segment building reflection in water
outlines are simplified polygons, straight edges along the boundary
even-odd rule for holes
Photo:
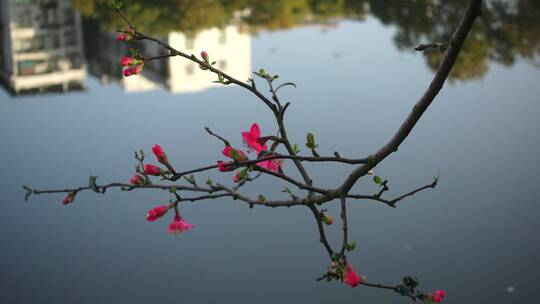
[[[138,41],[127,43],[117,42],[115,33],[101,33],[95,24],[85,24],[85,41],[87,58],[91,74],[99,78],[102,83],[119,82],[126,92],[141,92],[164,87],[172,93],[186,93],[202,91],[215,86],[220,87],[224,86],[211,83],[217,79],[214,74],[200,70],[196,64],[180,57],[171,58],[152,62],[146,65],[141,75],[124,78],[119,63],[120,58],[129,54],[129,48],[137,48],[146,58],[166,54],[163,48],[152,42],[146,41]],[[251,38],[247,32],[242,32],[238,26],[230,25],[223,28],[214,28],[200,31],[192,37],[179,32],[172,32],[159,38],[179,50],[199,56],[200,51],[205,50],[210,54],[212,61],[216,61],[216,66],[226,73],[233,75],[237,78],[247,80],[251,73]]]
[[[86,70],[83,52],[81,25],[81,17],[71,9],[70,0],[1,0],[0,21],[0,34],[1,38],[0,57],[0,77],[3,83],[11,93],[17,95],[22,94],[52,92],[61,92],[84,89],[84,85],[86,78]]]
[[[197,65],[180,57],[150,62],[146,65],[141,75],[124,78],[119,61],[120,57],[129,55],[129,48],[135,48],[148,57],[164,54],[162,49],[152,42],[142,41],[123,43],[116,40],[116,33],[99,31],[99,24],[92,22],[83,22],[79,14],[73,11],[69,0],[1,0],[1,20],[0,79],[9,92],[15,95],[84,90],[88,71],[103,83],[117,83],[127,92],[139,92],[163,88],[173,93],[186,93],[202,91],[212,87],[224,87],[213,83],[216,79],[214,74],[200,70]],[[218,68],[240,79],[249,79],[251,71],[251,41],[249,33],[241,31],[237,25],[231,25],[221,28],[214,28],[198,32],[195,36],[187,36],[179,32],[172,32],[160,38],[179,50],[198,55],[203,48],[208,52]]]

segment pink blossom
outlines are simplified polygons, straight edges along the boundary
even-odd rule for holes
[[[142,64],[140,64],[138,65],[132,66],[125,69],[124,69],[123,74],[126,78],[127,77],[134,75],[140,74],[142,70]]]
[[[347,264],[345,268],[345,276],[343,282],[348,285],[349,285],[354,288],[354,287],[358,286],[361,282],[361,278],[357,275],[353,268],[348,264]]]
[[[191,224],[185,221],[177,214],[174,219],[172,223],[169,224],[168,228],[168,232],[172,234],[181,233],[190,230],[194,228],[194,225]]]
[[[164,205],[160,206],[158,206],[148,211],[146,216],[147,220],[147,221],[151,222],[156,220],[166,214],[169,208],[168,206]]]
[[[144,167],[144,169],[145,173],[149,175],[158,176],[162,174],[162,169],[154,165],[148,164],[147,163]]]
[[[442,302],[444,297],[445,297],[445,291],[443,290],[436,290],[430,294],[431,298],[434,301],[432,302],[440,303]]]
[[[210,61],[209,60],[209,56],[207,52],[206,51],[202,51],[200,55],[201,55],[202,59],[206,62]]]
[[[267,160],[256,163],[258,164],[256,165],[262,168],[269,169],[267,170],[278,172],[279,170],[279,165],[277,161],[275,160]]]
[[[117,40],[122,41],[126,41],[127,37],[127,35],[126,34],[122,32],[123,33],[119,33],[117,36]]]
[[[168,160],[167,156],[161,146],[160,146],[156,144],[156,145],[153,146],[152,150],[156,157],[159,162],[163,164],[168,165]]]
[[[134,174],[130,180],[130,183],[134,185],[139,185],[144,184],[144,182],[141,177],[140,175],[136,174],[135,175]]]
[[[235,168],[235,166],[233,164],[233,162],[228,162],[218,161],[218,170],[221,172],[229,172],[234,170]]]
[[[267,150],[266,141],[267,140],[262,140],[260,137],[260,129],[258,125],[259,124],[254,123],[251,127],[249,132],[242,132],[242,136],[245,143],[248,147],[258,152],[265,150]]]
[[[66,205],[73,202],[75,198],[76,194],[75,192],[69,192],[66,196],[62,201],[62,204],[65,205]]]
[[[237,150],[229,146],[225,146],[222,152],[223,155],[230,158],[234,159],[236,161],[243,161],[248,159],[248,158],[241,150]]]
[[[237,183],[241,181],[243,179],[244,173],[243,175],[242,171],[240,171],[236,173],[233,177],[233,182]]]
[[[133,64],[134,60],[132,57],[124,56],[122,58],[121,56],[120,62],[121,66],[131,66],[129,65]]]

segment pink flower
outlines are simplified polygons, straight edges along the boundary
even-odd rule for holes
[[[229,172],[234,170],[235,168],[235,166],[233,164],[233,162],[228,162],[218,161],[218,170],[221,172]]]
[[[75,192],[69,192],[66,196],[62,201],[62,204],[65,205],[66,205],[73,202],[75,198],[76,194]]]
[[[124,56],[122,58],[121,56],[120,62],[121,66],[130,66],[134,61],[134,59],[132,57]]]
[[[168,206],[164,205],[160,206],[158,206],[148,211],[146,216],[147,220],[147,221],[151,222],[156,220],[166,214],[169,208]]]
[[[257,163],[257,166],[267,169],[272,171],[279,172],[279,166],[280,168],[283,164],[283,160],[281,159],[272,159],[270,160],[265,160]],[[263,158],[262,159],[270,157],[275,155],[275,154],[271,152],[266,154],[262,156],[259,153],[259,158]]]
[[[142,179],[140,175],[136,174],[135,175],[134,174],[130,180],[130,183],[134,185],[140,185],[144,184],[144,181]]]
[[[237,150],[229,146],[225,146],[222,152],[224,156],[231,158],[236,161],[244,161],[248,159],[248,158],[241,150]]]
[[[430,294],[431,298],[434,301],[432,302],[440,303],[442,302],[444,297],[445,297],[445,291],[443,290],[436,290]]]
[[[190,230],[194,228],[194,225],[191,224],[185,221],[177,214],[174,219],[172,223],[169,224],[168,228],[168,232],[172,234],[181,233]]]
[[[152,150],[156,157],[159,162],[165,165],[169,165],[167,156],[161,146],[160,146],[156,144],[156,145],[153,146]]]
[[[257,162],[257,166],[273,171],[278,172],[279,170],[279,163],[274,160],[265,160],[267,161],[262,161],[258,163]]]
[[[147,163],[144,167],[144,169],[145,173],[149,175],[158,176],[162,174],[162,169],[154,165],[148,164]]]
[[[126,78],[127,77],[134,75],[140,74],[142,70],[142,64],[138,65],[137,65],[129,67],[125,69],[124,68],[123,74]]]
[[[245,175],[246,174],[242,172],[244,171],[238,171],[233,177],[233,182],[237,183],[241,181],[244,177]]]
[[[117,36],[117,40],[122,41],[126,41],[127,37],[127,35],[126,34],[122,32],[123,33],[119,33]]]
[[[251,127],[249,132],[242,132],[242,136],[245,143],[248,147],[258,152],[265,150],[267,150],[266,141],[267,140],[261,140],[260,135],[260,129],[258,125],[259,124],[254,123]]]
[[[200,55],[201,55],[202,59],[206,62],[210,61],[209,60],[209,56],[207,52],[206,51],[202,51]]]
[[[343,282],[348,285],[349,285],[354,288],[354,287],[358,286],[361,282],[361,278],[359,277],[351,266],[347,264],[345,268],[345,276]]]

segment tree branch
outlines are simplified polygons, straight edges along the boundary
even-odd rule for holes
[[[480,13],[482,0],[470,0],[463,16],[450,41],[449,46],[441,62],[431,83],[421,98],[414,106],[412,111],[395,134],[387,143],[371,156],[369,161],[364,165],[356,169],[348,176],[339,189],[342,194],[348,194],[351,189],[358,179],[366,174],[379,163],[392,153],[397,151],[399,146],[408,136],[423,114],[431,104],[443,86],[457,59],[459,53],[477,17]]]

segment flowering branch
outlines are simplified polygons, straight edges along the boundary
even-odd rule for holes
[[[138,162],[129,184],[118,182],[101,185],[96,184],[97,177],[91,176],[88,186],[57,190],[36,190],[24,185],[27,200],[31,195],[55,193],[67,193],[62,204],[71,204],[79,192],[89,190],[104,194],[108,188],[119,188],[124,191],[139,189],[155,189],[169,191],[175,198],[167,205],[158,206],[147,212],[147,221],[155,221],[173,209],[174,215],[173,221],[168,227],[169,233],[178,233],[190,230],[194,227],[183,219],[180,213],[180,203],[223,198],[227,197],[246,203],[251,207],[256,206],[279,207],[306,206],[313,214],[321,243],[329,255],[331,263],[327,271],[319,280],[337,280],[353,287],[362,286],[392,290],[413,300],[421,300],[426,303],[441,302],[445,295],[443,290],[427,293],[417,290],[418,280],[412,277],[403,277],[403,284],[393,286],[369,283],[363,275],[359,276],[347,258],[347,252],[354,250],[357,243],[349,243],[347,208],[347,199],[373,200],[395,208],[398,202],[421,191],[437,187],[438,177],[434,178],[433,182],[392,199],[386,199],[382,196],[389,190],[388,181],[374,174],[373,169],[400,146],[440,91],[455,63],[462,46],[475,20],[479,14],[482,0],[469,0],[465,13],[446,48],[443,59],[431,83],[396,133],[387,143],[369,157],[355,159],[343,158],[336,151],[334,157],[320,156],[316,150],[318,146],[312,133],[307,133],[305,145],[314,156],[301,156],[297,145],[292,145],[287,133],[284,121],[285,113],[291,104],[280,102],[278,91],[285,86],[296,86],[290,82],[275,86],[275,82],[280,76],[269,74],[263,68],[253,74],[264,80],[269,89],[270,97],[265,96],[257,87],[255,80],[250,78],[247,82],[241,81],[215,67],[207,51],[202,51],[199,58],[176,49],[161,40],[138,31],[121,9],[122,3],[114,0],[111,6],[125,22],[128,27],[119,31],[118,41],[145,40],[155,43],[167,50],[169,54],[146,58],[136,50],[130,48],[131,56],[121,57],[121,65],[126,67],[123,72],[126,77],[141,73],[144,65],[149,62],[179,56],[198,64],[201,69],[217,75],[217,83],[225,85],[235,84],[251,92],[270,109],[276,120],[278,130],[277,135],[262,136],[259,124],[253,124],[249,131],[241,132],[247,152],[234,148],[230,141],[207,128],[206,132],[220,140],[224,146],[222,154],[230,160],[198,168],[177,172],[162,148],[157,144],[151,149],[157,160],[163,167],[144,163],[145,157],[143,151],[134,154]],[[247,183],[255,181],[260,175],[271,175],[308,193],[305,197],[298,196],[285,186],[283,192],[291,197],[283,200],[269,200],[261,194],[256,198],[246,196],[238,191]],[[304,166],[304,162],[321,163],[335,162],[354,166],[352,170],[338,188],[328,190],[314,185],[313,180]],[[322,205],[338,200],[341,208],[342,242],[339,251],[334,250],[327,239],[325,225],[332,225],[334,221],[326,209],[318,209]],[[205,186],[199,186],[194,174],[216,169],[220,172],[234,172],[232,187],[208,179]],[[375,195],[350,194],[353,186],[365,175],[373,175],[373,181],[381,188]],[[297,180],[285,171],[285,161],[291,161],[303,180]],[[153,184],[151,178],[159,178],[169,184]],[[184,197],[184,192],[201,195]],[[254,151],[257,157],[251,159],[247,156]],[[190,186],[179,183],[182,177]],[[434,45],[424,45],[420,49],[430,48]],[[281,147],[285,152],[277,152]],[[268,149],[268,142],[273,143]]]

